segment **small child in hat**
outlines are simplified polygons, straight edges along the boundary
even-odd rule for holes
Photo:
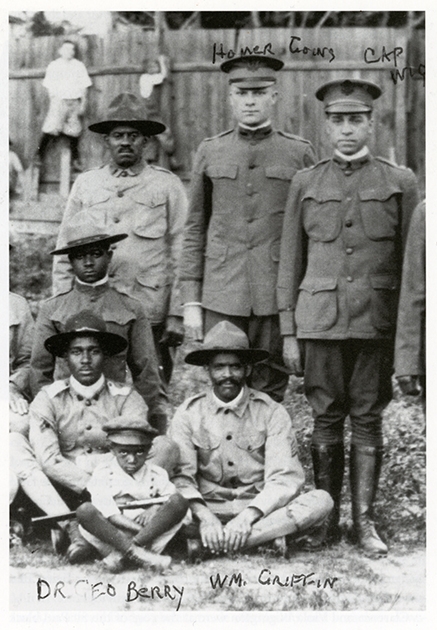
[[[76,512],[82,534],[104,557],[103,564],[114,573],[121,571],[126,562],[131,561],[139,566],[164,570],[171,564],[171,557],[160,554],[182,525],[188,509],[188,501],[179,494],[163,468],[147,463],[146,459],[157,431],[142,418],[120,416],[103,426],[108,438],[113,457],[96,468],[87,486],[92,498],[92,503],[83,503]],[[122,511],[123,507],[133,502],[150,501],[150,505]]]

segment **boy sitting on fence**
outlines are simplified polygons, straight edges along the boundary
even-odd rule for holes
[[[103,429],[107,432],[113,458],[96,468],[87,486],[93,503],[84,503],[77,509],[77,517],[81,527],[81,533],[104,557],[103,563],[111,572],[119,572],[128,561],[146,568],[154,567],[163,570],[171,564],[171,557],[159,555],[181,526],[188,509],[188,501],[177,492],[163,468],[145,462],[156,432],[143,418],[128,418],[121,416],[104,425]]]

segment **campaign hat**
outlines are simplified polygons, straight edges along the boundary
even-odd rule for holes
[[[324,109],[326,113],[358,113],[371,112],[373,109],[373,102],[381,95],[382,91],[378,85],[370,81],[358,79],[344,78],[330,81],[319,87],[315,94],[316,98],[324,103]]]
[[[71,340],[79,336],[92,336],[96,338],[101,345],[103,352],[109,356],[115,355],[126,349],[127,345],[127,340],[120,335],[108,332],[106,324],[103,320],[90,310],[84,310],[68,318],[66,322],[64,331],[51,336],[45,340],[44,345],[47,350],[53,355],[59,357],[64,355]]]
[[[206,334],[204,339],[203,348],[190,352],[185,358],[185,362],[192,365],[206,365],[217,353],[232,353],[237,355],[246,363],[256,363],[264,360],[269,357],[269,351],[262,349],[250,348],[247,335],[239,328],[233,324],[227,321],[222,321],[217,324]]]
[[[57,255],[68,254],[87,245],[101,244],[108,245],[118,242],[128,237],[128,233],[121,233],[109,235],[103,225],[94,220],[86,210],[76,213],[66,225],[64,235],[64,243],[61,247],[50,252],[51,255]]]
[[[103,120],[92,124],[88,128],[95,133],[104,134],[109,134],[116,126],[129,126],[134,128],[141,132],[146,137],[157,135],[165,131],[166,127],[163,123],[153,120],[147,120],[147,111],[143,99],[141,99],[134,94],[128,92],[124,92],[119,94],[112,100],[107,109],[106,114]]]

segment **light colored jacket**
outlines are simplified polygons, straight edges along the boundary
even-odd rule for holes
[[[189,398],[177,409],[171,424],[171,437],[178,444],[181,453],[180,470],[172,480],[180,492],[189,500],[196,499],[203,501],[231,501],[235,499],[250,499],[249,506],[258,508],[265,516],[277,509],[286,505],[301,492],[304,481],[304,473],[297,454],[297,444],[288,413],[283,406],[275,402],[267,395],[246,387],[243,398],[234,409],[222,407],[212,395],[212,390]]]
[[[29,379],[30,359],[34,333],[34,321],[27,301],[21,296],[13,293],[9,293],[9,382],[13,384],[19,391],[23,395],[30,399]]]

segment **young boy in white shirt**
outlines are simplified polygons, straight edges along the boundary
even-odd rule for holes
[[[188,509],[188,501],[179,494],[163,468],[146,462],[146,458],[151,447],[153,439],[157,432],[142,418],[128,418],[121,416],[104,425],[103,429],[107,432],[113,456],[96,468],[87,486],[93,502],[82,504],[76,512],[82,534],[104,557],[103,563],[111,572],[119,572],[129,560],[139,566],[164,570],[171,564],[171,557],[160,554],[182,525]],[[134,502],[153,500],[148,506],[122,511],[123,506]]]

